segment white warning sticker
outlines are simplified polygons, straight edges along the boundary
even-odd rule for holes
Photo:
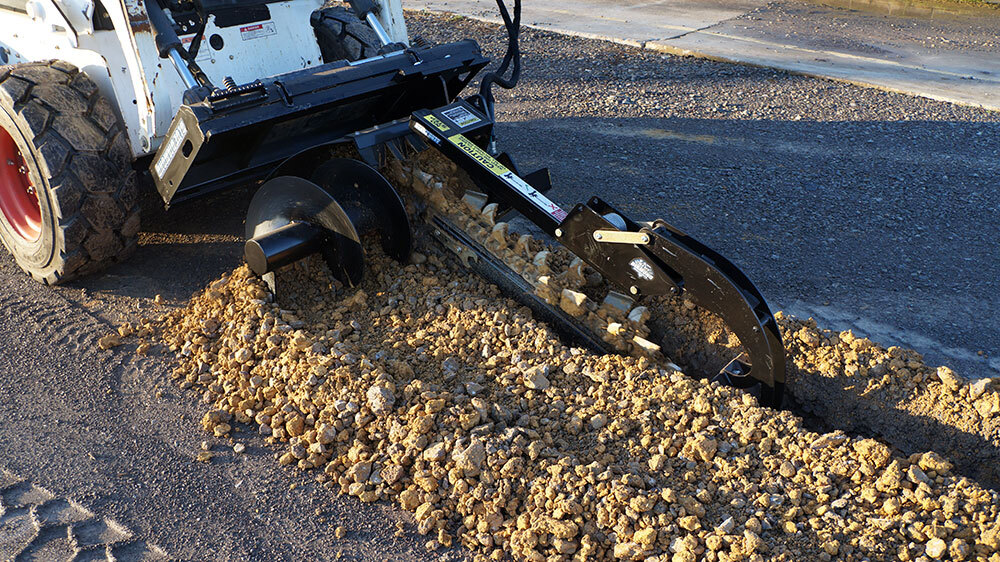
[[[178,121],[178,126],[170,136],[161,150],[160,155],[155,164],[154,169],[157,175],[162,180],[164,176],[186,137],[187,131],[186,124],[182,121]]]
[[[246,41],[277,34],[276,27],[274,21],[266,21],[240,27],[241,40]]]
[[[440,112],[459,127],[462,128],[477,123],[481,120],[463,106],[457,106]]]
[[[211,54],[207,39],[203,38],[200,42],[199,46],[199,50],[196,58],[196,62],[206,62],[211,60]],[[195,35],[191,34],[180,38],[185,50],[189,50]]]

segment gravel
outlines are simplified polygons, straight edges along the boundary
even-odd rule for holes
[[[655,338],[656,327],[629,321],[627,311],[601,307],[595,298],[577,302],[583,322],[595,329],[614,323],[630,327],[610,340],[630,355],[598,355],[564,345],[548,328],[434,247],[421,248],[422,264],[400,265],[369,249],[369,274],[357,292],[334,287],[320,260],[303,261],[281,272],[283,292],[278,300],[244,266],[214,282],[183,309],[138,330],[150,330],[179,360],[174,375],[182,388],[198,389],[212,408],[202,421],[206,430],[225,436],[235,423],[257,425],[285,450],[279,461],[311,472],[331,490],[370,502],[388,500],[413,513],[429,551],[457,541],[484,559],[565,560],[571,559],[696,560],[853,560],[950,556],[954,559],[1000,560],[1000,496],[955,472],[950,461],[933,451],[902,457],[875,439],[810,432],[795,415],[759,408],[751,395],[685,376],[657,351],[631,344],[634,334]],[[423,212],[421,201],[459,225],[517,269],[557,306],[567,285],[595,295],[594,277],[574,275],[566,252],[511,232],[497,239],[492,214],[468,207],[459,197],[466,184],[447,164],[426,153],[417,160],[390,166],[386,173],[405,192],[411,213]],[[837,341],[860,356],[844,362],[918,370],[914,352],[870,350],[871,344],[837,335]],[[795,349],[797,340],[814,350],[832,339],[805,322],[793,333],[794,321],[781,319],[795,365],[834,355]],[[682,301],[651,302],[652,313],[632,316],[692,324],[700,312]],[[708,343],[726,348],[735,343],[719,332]],[[691,330],[717,330],[708,318]],[[704,345],[695,355],[711,360],[712,348]],[[478,384],[477,397],[467,394],[468,383]]]

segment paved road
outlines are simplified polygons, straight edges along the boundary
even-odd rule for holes
[[[597,192],[637,216],[662,216],[738,261],[778,307],[840,315],[847,321],[905,335],[934,361],[946,362],[973,376],[990,372],[987,360],[970,353],[980,349],[1000,355],[996,195],[1000,166],[1000,115],[758,69],[666,56],[605,43],[527,32],[524,39],[526,70],[520,90],[501,96],[501,139],[525,166],[552,165],[559,201],[575,202]],[[100,277],[50,291],[27,281],[7,259],[0,260],[0,405],[0,466],[131,530],[134,536],[180,559],[327,559],[340,550],[353,559],[440,559],[423,552],[419,536],[393,537],[396,511],[335,498],[300,475],[280,470],[259,438],[238,434],[249,450],[239,457],[217,443],[218,457],[208,465],[193,461],[205,436],[197,426],[201,410],[196,396],[178,391],[169,380],[169,363],[159,356],[135,362],[126,350],[96,351],[95,340],[119,320],[152,313],[150,300],[159,293],[175,304],[239,262],[239,231],[249,189],[242,189],[194,206],[148,215],[136,258]],[[494,54],[499,47],[497,30],[480,24],[414,16],[413,29],[438,42],[452,35],[482,38]],[[335,541],[331,530],[341,524],[351,531],[346,540]]]
[[[1000,46],[996,31],[1000,26],[1000,9],[936,2],[927,7],[918,3],[877,0],[818,0],[807,2],[788,0],[536,0],[524,3],[523,23],[537,28],[591,38],[599,38],[673,54],[683,54],[771,67],[930,97],[1000,110]],[[495,0],[407,0],[406,7],[452,13],[499,22]]]

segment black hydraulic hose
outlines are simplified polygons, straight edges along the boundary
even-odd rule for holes
[[[521,0],[514,0],[513,20],[503,0],[497,0],[499,10],[508,34],[508,46],[504,57],[497,70],[485,74],[482,80],[479,94],[483,100],[484,108],[491,120],[495,118],[494,111],[495,100],[492,91],[493,83],[505,89],[511,89],[515,87],[520,77],[521,67],[519,44],[519,39],[521,16]],[[509,78],[503,76],[513,64]]]
[[[201,0],[194,0],[194,4],[201,20],[196,30],[191,43],[188,48],[188,59],[192,61],[196,60],[204,34],[207,24],[208,14],[205,9]]]

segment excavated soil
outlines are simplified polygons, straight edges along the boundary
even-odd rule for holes
[[[812,323],[780,318],[789,354],[790,388],[832,426],[879,435],[904,432],[908,416],[925,416],[955,433],[937,452],[927,452],[916,429],[907,436],[915,454],[903,457],[876,439],[809,431],[795,415],[759,407],[751,395],[686,376],[652,342],[659,331],[672,333],[671,357],[692,372],[710,368],[737,343],[718,323],[684,300],[656,302],[625,310],[599,303],[607,291],[600,280],[565,253],[511,232],[488,209],[469,208],[458,197],[469,183],[445,163],[425,155],[418,160],[392,166],[385,172],[406,193],[413,216],[433,212],[453,220],[533,283],[538,293],[597,331],[624,354],[603,356],[565,345],[549,328],[433,245],[421,246],[408,265],[397,264],[369,246],[369,268],[360,290],[340,288],[315,259],[281,271],[279,299],[244,267],[218,280],[178,312],[120,333],[140,336],[139,352],[160,343],[176,355],[178,384],[200,392],[209,406],[203,427],[223,438],[236,423],[251,424],[282,449],[278,462],[313,471],[332,489],[367,502],[389,500],[412,512],[430,550],[460,542],[483,558],[529,560],[787,560],[944,559],[1000,562],[1000,495],[958,472],[952,463],[983,455],[958,442],[972,434],[996,451],[997,390],[988,384],[967,385],[945,368],[929,369],[914,352],[879,347],[866,340],[819,330]],[[839,394],[845,399],[836,409],[818,410]]]

